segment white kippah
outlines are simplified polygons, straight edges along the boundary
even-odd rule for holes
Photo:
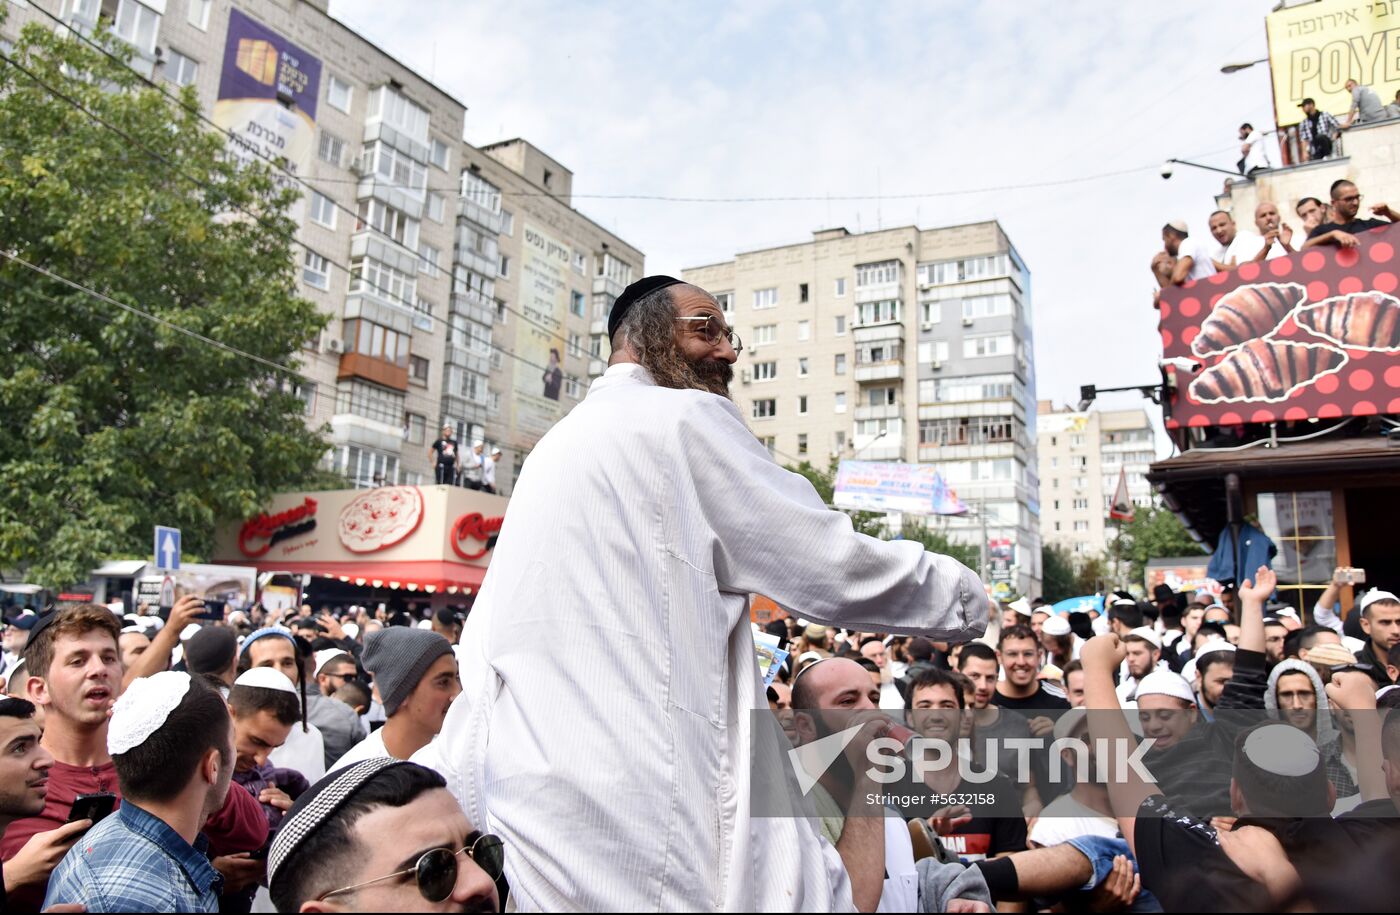
[[[1186,679],[1176,673],[1165,670],[1155,670],[1140,680],[1136,693],[1137,700],[1149,695],[1164,695],[1180,699],[1194,705],[1195,701],[1194,691]]]
[[[315,652],[314,657],[315,663],[313,671],[313,676],[318,676],[322,671],[328,662],[335,658],[349,655],[343,649],[337,648],[327,648]]]
[[[179,641],[184,642],[191,638],[203,628],[198,623],[191,623],[181,630]]]
[[[139,746],[164,724],[169,714],[181,703],[191,686],[191,676],[185,672],[165,671],[134,680],[116,702],[108,725],[107,746],[110,755],[123,754]]]
[[[347,637],[353,640],[359,636],[360,631],[359,626],[355,623],[352,622],[343,624],[342,629]]]
[[[1057,637],[1070,634],[1071,628],[1067,619],[1058,615],[1052,615],[1042,623],[1042,632],[1047,635]]]
[[[1028,601],[1022,597],[1008,604],[1008,608],[1020,615],[1028,617],[1033,615],[1033,611]]]
[[[241,674],[235,681],[235,686],[247,686],[288,692],[296,695],[296,687],[282,672],[270,667],[254,667]]]
[[[1161,649],[1161,638],[1154,630],[1147,626],[1143,626],[1130,630],[1129,637],[1138,637],[1151,644],[1154,648]]]
[[[1279,723],[1261,727],[1254,731],[1246,738],[1242,750],[1251,763],[1262,770],[1284,777],[1300,777],[1315,772],[1321,761],[1320,752],[1315,742],[1304,732],[1288,724]]]

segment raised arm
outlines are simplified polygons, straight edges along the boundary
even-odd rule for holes
[[[123,677],[123,690],[138,678],[146,677],[165,670],[169,667],[173,649],[179,644],[181,632],[191,623],[196,621],[205,608],[203,599],[193,594],[186,594],[177,600],[164,626],[152,639],[149,648],[139,656],[126,671]]]
[[[1091,638],[1081,649],[1081,661],[1084,670],[1085,708],[1090,710],[1087,716],[1089,732],[1097,748],[1102,740],[1107,747],[1136,745],[1136,739],[1121,711],[1113,680],[1114,673],[1126,657],[1126,651],[1115,633]],[[1107,775],[1110,803],[1122,833],[1136,855],[1134,831],[1137,812],[1146,797],[1162,793],[1155,784],[1145,781],[1132,765],[1118,766],[1119,754],[1110,751],[1108,760],[1100,756],[1098,761]]]

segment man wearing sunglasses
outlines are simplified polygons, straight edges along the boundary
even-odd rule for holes
[[[853,905],[844,859],[805,818],[752,815],[787,756],[780,730],[754,726],[753,711],[771,717],[755,660],[747,605],[749,593],[762,593],[814,622],[855,631],[925,635],[938,641],[965,641],[985,631],[990,603],[977,575],[956,560],[927,552],[916,541],[886,542],[855,533],[848,515],[831,510],[806,478],[779,467],[727,394],[742,344],[712,294],[670,277],[652,276],[623,289],[610,314],[611,364],[578,405],[537,443],[515,488],[492,564],[462,635],[464,686],[437,739],[413,758],[442,772],[474,823],[502,835],[511,846],[510,892],[521,910],[841,910]],[[857,829],[883,854],[883,832],[877,819],[860,818]]]
[[[1331,185],[1331,202],[1336,221],[1325,221],[1310,231],[1304,248],[1322,245],[1338,245],[1342,247],[1356,247],[1359,243],[1357,235],[1368,230],[1387,226],[1400,219],[1400,215],[1383,202],[1370,207],[1373,216],[1385,218],[1361,218],[1359,214],[1362,198],[1360,191],[1353,182],[1341,178]]]
[[[269,890],[278,912],[496,912],[500,903],[496,882],[502,874],[504,851],[500,838],[474,830],[438,774],[415,764],[382,757],[362,762],[328,775],[301,797],[286,816],[268,854]]]

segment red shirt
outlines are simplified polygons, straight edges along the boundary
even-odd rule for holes
[[[49,771],[47,795],[44,810],[39,816],[17,820],[9,825],[0,841],[0,860],[10,860],[34,834],[58,828],[66,823],[71,806],[79,794],[109,792],[117,795],[119,807],[121,791],[113,762],[93,767],[71,765],[56,761]],[[209,857],[215,857],[256,850],[263,846],[268,836],[268,825],[259,803],[246,791],[232,785],[222,808],[208,819],[203,831],[209,840]],[[37,911],[43,902],[45,885],[21,887],[9,896],[7,902],[12,911]]]

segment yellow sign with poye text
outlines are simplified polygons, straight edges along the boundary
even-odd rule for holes
[[[1393,102],[1400,87],[1400,0],[1322,0],[1272,12],[1266,19],[1277,123],[1281,128],[1297,124],[1305,116],[1298,106],[1304,98],[1313,97],[1319,109],[1340,117],[1349,111],[1353,101],[1344,84],[1351,78],[1375,91],[1382,104]]]

